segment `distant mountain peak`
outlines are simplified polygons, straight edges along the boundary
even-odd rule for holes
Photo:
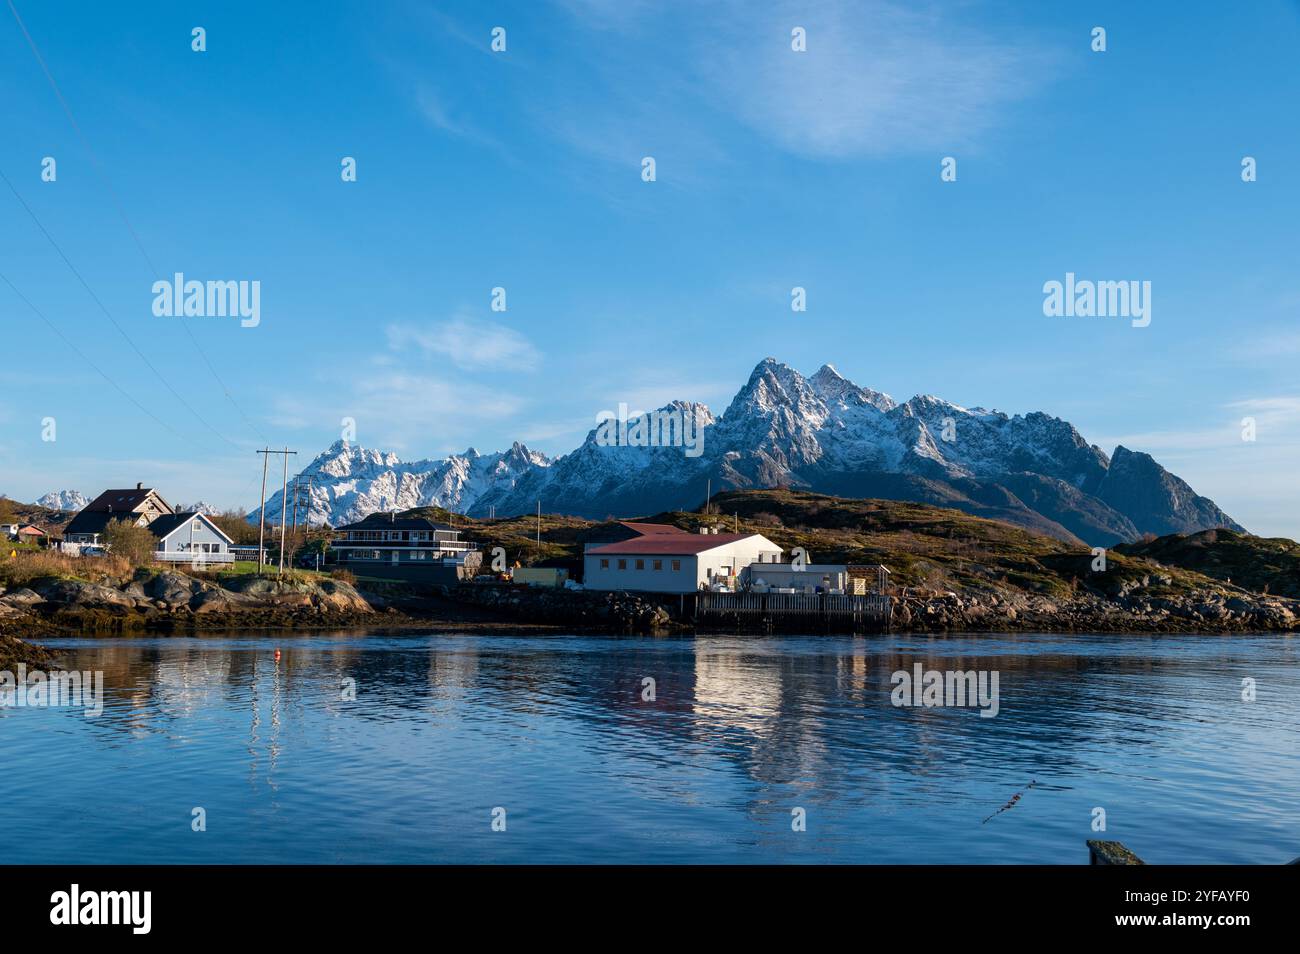
[[[85,495],[76,490],[60,490],[47,493],[37,499],[36,504],[47,509],[63,511],[79,511],[88,505],[89,501]]]

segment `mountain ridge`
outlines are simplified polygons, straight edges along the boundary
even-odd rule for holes
[[[579,447],[553,460],[517,442],[500,454],[482,455],[473,449],[441,460],[404,463],[394,455],[336,442],[303,472],[313,478],[310,520],[337,525],[375,511],[435,505],[472,515],[530,513],[540,499],[546,511],[593,518],[635,516],[699,505],[710,482],[715,490],[789,487],[840,496],[886,498],[953,507],[1074,542],[1105,546],[1138,540],[1142,536],[1220,528],[1244,532],[1228,515],[1146,454],[1119,446],[1110,458],[1070,423],[1039,410],[1017,415],[957,405],[932,395],[917,395],[900,404],[887,394],[854,384],[828,363],[808,377],[771,357],[761,360],[719,418],[703,404],[675,401],[655,412],[692,416],[703,444],[698,456],[687,455],[681,446],[609,446],[608,433],[593,427]],[[278,516],[279,493],[267,503],[268,516]]]

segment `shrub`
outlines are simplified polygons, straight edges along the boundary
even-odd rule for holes
[[[356,577],[351,571],[341,568],[335,568],[329,572],[329,578],[352,585],[356,584]]]
[[[109,522],[103,534],[106,545],[114,555],[129,561],[133,565],[142,565],[152,561],[156,545],[156,538],[147,528],[136,526],[133,520],[126,519],[117,519]]]

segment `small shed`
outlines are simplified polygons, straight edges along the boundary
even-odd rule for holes
[[[567,569],[555,567],[515,567],[512,572],[512,582],[538,587],[561,588],[569,578],[569,573]]]

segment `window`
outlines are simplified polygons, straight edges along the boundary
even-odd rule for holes
[[[626,559],[618,559],[618,570],[627,570],[627,563]]]
[[[609,560],[602,558],[600,561],[600,568],[607,570],[609,567]]]
[[[654,571],[662,571],[662,560],[655,559],[652,565]]]
[[[202,531],[202,525],[200,521],[196,520],[192,522],[191,530],[196,531]]]
[[[645,570],[645,563],[643,559],[637,559],[635,562],[635,566],[636,570]]]
[[[677,572],[681,571],[681,560],[671,560],[671,567],[672,571]]]

